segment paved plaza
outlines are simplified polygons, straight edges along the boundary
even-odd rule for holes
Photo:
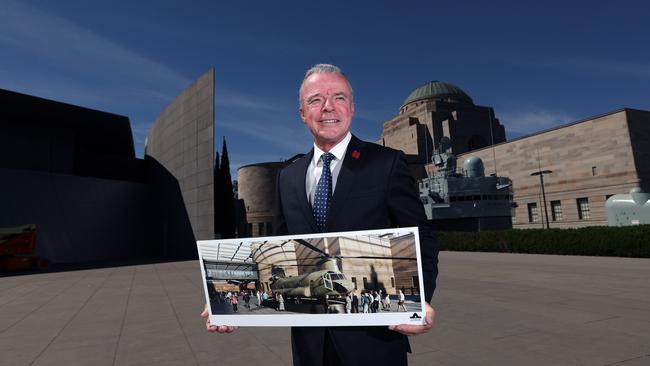
[[[650,259],[638,259],[507,254],[442,252],[440,258],[439,287],[432,302],[438,313],[432,333],[411,338],[413,353],[410,357],[410,365],[592,365],[650,366]],[[0,277],[0,365],[214,365],[257,364],[267,366],[292,364],[288,328],[243,328],[233,334],[223,335],[207,333],[199,316],[204,300],[198,262],[191,261]]]

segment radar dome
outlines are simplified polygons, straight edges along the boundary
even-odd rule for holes
[[[465,160],[463,167],[464,172],[467,177],[484,177],[484,166],[482,161],[479,157],[471,156]]]

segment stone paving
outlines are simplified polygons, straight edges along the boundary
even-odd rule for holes
[[[604,365],[633,366],[650,365],[650,260],[644,259],[443,252],[440,259],[439,287],[432,303],[437,310],[436,325],[431,333],[411,338],[413,353],[409,357],[410,365]],[[267,366],[291,364],[289,330],[282,328],[243,328],[233,334],[223,335],[207,333],[199,316],[204,300],[197,261],[191,261],[0,277],[0,365],[207,365],[253,363]]]

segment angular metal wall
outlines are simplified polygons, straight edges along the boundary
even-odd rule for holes
[[[145,154],[155,159],[178,180],[187,212],[196,240],[212,239],[214,234],[213,174],[214,154],[214,69],[210,69],[187,88],[161,113],[150,130],[145,145]]]

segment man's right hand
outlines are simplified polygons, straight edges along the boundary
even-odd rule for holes
[[[237,326],[231,326],[221,325],[217,326],[210,323],[209,315],[208,306],[206,303],[203,312],[201,313],[201,317],[203,317],[206,321],[206,327],[209,332],[215,332],[223,334],[224,333],[230,333],[240,328]]]

